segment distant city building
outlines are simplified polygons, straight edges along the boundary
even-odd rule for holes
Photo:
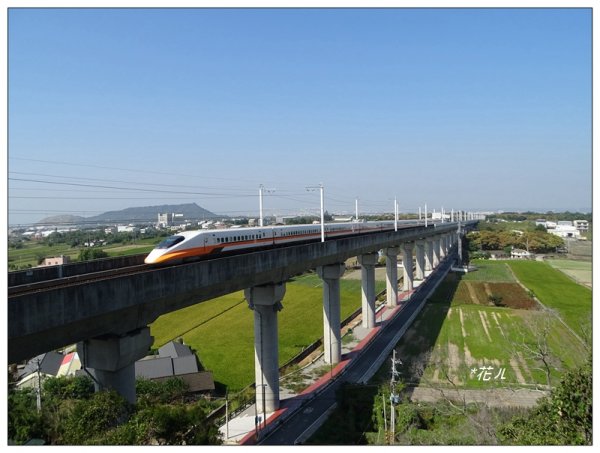
[[[333,216],[333,220],[337,222],[350,222],[355,218],[352,216]]]
[[[46,257],[38,267],[53,266],[58,265],[69,264],[70,262],[70,257],[65,255],[61,255],[57,257]]]
[[[297,216],[292,215],[290,216],[276,216],[275,219],[276,224],[287,224],[289,220],[295,219]]]
[[[163,214],[159,213],[158,216],[157,227],[161,227],[165,228],[170,225],[169,218],[169,214],[167,213]]]
[[[549,230],[549,232],[562,238],[580,238],[581,236],[580,232],[577,227],[572,224],[572,222],[559,222],[554,229]]]
[[[587,232],[589,228],[589,224],[587,220],[575,220],[574,219],[573,224],[580,232]]]

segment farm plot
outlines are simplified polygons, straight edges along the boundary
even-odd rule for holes
[[[543,262],[523,261],[510,261],[510,266],[521,283],[534,293],[537,298],[547,307],[555,311],[570,328],[579,335],[588,336],[591,331],[592,293],[590,289],[578,284],[558,270]]]
[[[577,282],[590,288],[592,287],[592,263],[588,261],[562,260],[546,260],[552,267],[561,271],[573,279]]]
[[[524,387],[554,384],[566,368],[575,366],[585,360],[587,352],[583,343],[553,314],[538,309],[538,305],[528,292],[511,277],[513,282],[489,282],[469,280],[450,274],[440,286],[397,346],[397,351],[403,363],[402,374],[408,382],[417,385],[421,383],[433,386],[449,386],[454,385],[464,388],[488,388],[492,386]],[[507,266],[504,270],[499,265],[487,273],[499,279],[511,272]],[[494,306],[487,297],[492,294],[499,296],[504,307]],[[381,380],[389,379],[387,364],[378,375]]]
[[[478,269],[476,270],[465,274],[462,279],[466,281],[499,282],[516,282],[514,277],[505,261],[478,260],[474,260],[470,263]]]
[[[516,310],[468,305],[445,307],[435,304],[426,306],[397,347],[397,351],[403,362],[402,372],[407,381],[416,384],[422,383],[434,386],[454,385],[465,388],[488,388],[494,386],[526,386],[547,385],[548,373],[552,384],[557,381],[565,368],[579,363],[585,359],[585,348],[556,318],[539,311]],[[539,357],[538,345],[549,348],[552,367],[547,371]]]

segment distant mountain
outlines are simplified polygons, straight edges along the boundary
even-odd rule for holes
[[[47,217],[37,222],[37,224],[52,225],[73,225],[85,222],[86,218],[85,217],[70,215],[59,215]]]
[[[119,211],[111,211],[92,217],[66,216],[68,215],[49,217],[44,219],[37,223],[49,224],[80,223],[103,223],[126,222],[130,223],[137,222],[157,222],[159,213],[181,214],[180,220],[199,220],[219,218],[225,217],[213,213],[199,206],[195,203],[187,203],[189,204],[165,205],[127,208]]]

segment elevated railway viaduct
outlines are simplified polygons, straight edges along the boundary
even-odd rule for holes
[[[114,388],[131,402],[135,401],[134,363],[147,353],[152,341],[148,325],[163,314],[243,289],[249,306],[254,310],[256,381],[263,383],[263,392],[257,392],[257,405],[271,411],[279,407],[278,345],[277,314],[281,309],[287,279],[314,268],[323,280],[324,346],[326,362],[334,364],[341,359],[339,280],[343,274],[345,260],[357,256],[362,269],[362,323],[365,328],[375,328],[375,300],[374,269],[380,249],[386,257],[387,301],[388,306],[397,306],[398,280],[397,255],[403,254],[404,289],[411,290],[414,279],[424,279],[426,271],[434,271],[441,261],[459,241],[460,235],[475,225],[477,221],[464,221],[457,223],[439,223],[320,242],[273,249],[160,268],[137,265],[135,257],[118,269],[97,269],[78,275],[47,275],[38,279],[31,275],[9,277],[8,300],[8,361],[12,363],[27,359],[41,353],[76,343],[83,365],[94,377],[97,388]]]

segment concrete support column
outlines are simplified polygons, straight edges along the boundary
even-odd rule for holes
[[[135,386],[135,362],[147,355],[153,342],[153,338],[148,327],[144,327],[135,331],[120,335],[106,335],[86,340],[77,344],[77,351],[82,360],[82,366],[86,368],[94,378],[96,391],[107,389],[113,389],[131,403],[135,403],[136,399]]]
[[[443,234],[441,238],[441,255],[444,259],[447,255],[448,249],[447,244],[448,246],[448,239],[447,234]]]
[[[413,289],[413,258],[412,260],[413,243],[407,242],[402,245],[404,274],[403,279],[403,291],[409,291]]]
[[[441,234],[439,237],[438,241],[439,251],[439,257],[440,261],[442,261],[446,255],[445,252],[445,238],[444,234]]]
[[[433,262],[432,260],[433,269],[435,269],[439,266],[440,260],[440,240],[439,236],[435,236],[432,242],[433,244]]]
[[[279,390],[278,331],[277,314],[282,308],[281,301],[285,293],[285,283],[279,283],[252,287],[245,290],[245,296],[250,308],[254,310],[255,367],[256,397],[256,406],[259,413],[265,414],[279,409],[280,403]]]
[[[457,234],[458,238],[457,243],[457,248],[459,260],[459,264],[462,265],[464,264],[463,259],[463,255],[462,238],[461,234]]]
[[[397,263],[398,247],[390,247],[383,250],[386,257],[386,284],[387,306],[390,307],[396,307],[398,304],[398,272]]]
[[[432,239],[428,238],[425,242],[426,246],[425,253],[425,270],[428,271],[432,271],[433,269],[433,243]]]
[[[326,363],[331,364],[335,364],[340,362],[342,353],[341,340],[340,290],[340,279],[343,275],[345,271],[345,264],[337,264],[316,267],[319,276],[323,281],[323,311],[324,333],[324,355]]]
[[[423,280],[425,275],[425,241],[420,240],[416,242],[416,280]]]
[[[366,328],[375,328],[375,275],[374,268],[378,258],[378,254],[375,253],[371,254],[358,255],[358,261],[361,265],[362,287],[362,326]]]

